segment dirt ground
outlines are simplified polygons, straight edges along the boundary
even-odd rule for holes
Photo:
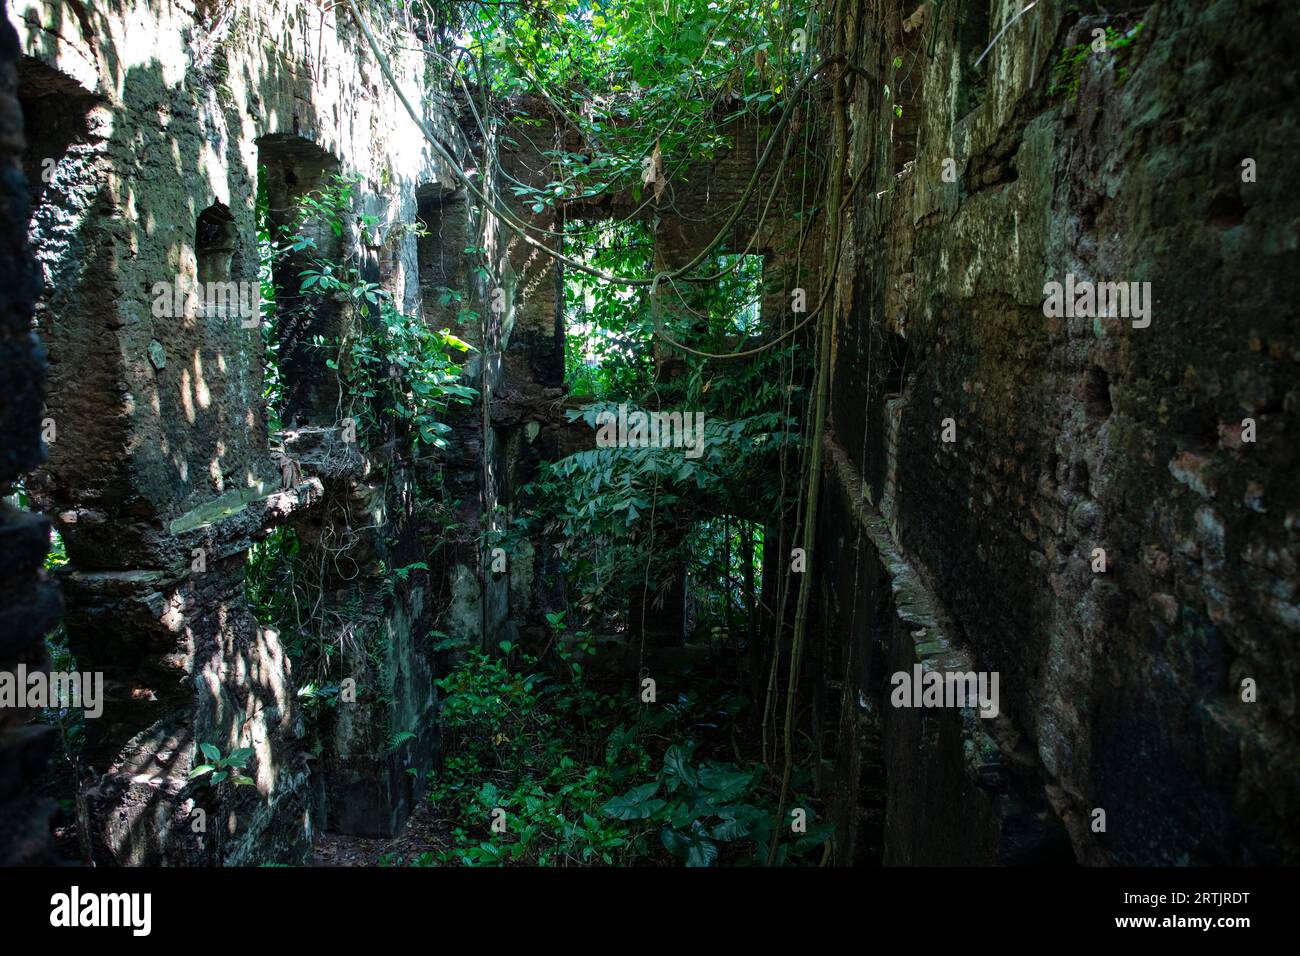
[[[437,819],[429,802],[423,799],[411,815],[400,833],[393,837],[387,838],[326,834],[318,838],[313,852],[312,865],[318,867],[358,867],[409,864],[416,861],[423,855],[445,849],[452,844],[446,822]]]

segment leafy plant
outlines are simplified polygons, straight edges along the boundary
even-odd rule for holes
[[[780,485],[765,477],[774,471],[780,449],[795,442],[789,420],[779,411],[768,411],[733,420],[704,418],[705,453],[699,458],[685,458],[680,448],[594,448],[542,466],[536,479],[523,490],[526,503],[511,530],[512,535],[544,534],[556,542],[567,584],[573,590],[576,609],[585,615],[582,625],[623,608],[628,592],[637,585],[667,586],[691,556],[685,535],[674,545],[661,539],[652,548],[650,525],[686,527],[717,514],[717,508],[750,512],[757,502],[773,511],[778,507],[775,492]],[[594,427],[599,412],[616,410],[610,403],[594,403],[571,415]]]
[[[455,847],[440,853],[440,862],[475,866],[514,863],[549,865],[628,862],[644,844],[638,831],[603,817],[598,810],[628,774],[643,765],[644,753],[630,744],[611,750],[604,746],[616,708],[613,699],[584,685],[580,667],[566,666],[557,675],[545,672],[534,657],[520,656],[526,671],[510,669],[505,660],[474,651],[437,684],[446,693],[441,716],[448,753],[442,772],[432,776],[430,797],[438,813],[450,819]],[[490,830],[494,812],[503,811],[508,822],[505,833]],[[567,651],[557,651],[559,662],[573,664]]]
[[[660,841],[670,853],[692,867],[712,866],[720,857],[719,844],[742,844],[747,848],[751,862],[765,862],[773,819],[771,810],[757,805],[751,799],[760,780],[759,768],[712,760],[694,761],[694,743],[679,743],[667,748],[661,769],[654,781],[636,786],[606,802],[602,809],[607,816],[622,820],[646,820],[660,825]],[[819,824],[790,844],[797,855],[822,844],[829,835],[829,826]]]
[[[454,845],[411,864],[510,865],[626,864],[680,860],[692,866],[764,863],[773,820],[772,789],[764,787],[763,767],[698,757],[695,740],[680,740],[683,729],[711,726],[718,712],[694,691],[648,712],[628,694],[612,695],[591,687],[578,659],[594,653],[580,632],[573,650],[558,642],[555,659],[545,662],[509,646],[520,666],[474,650],[437,684],[443,690],[442,723],[447,758],[441,771],[431,776],[429,798],[448,827]],[[813,825],[781,848],[777,863],[800,861],[825,843],[829,828]],[[696,683],[710,695],[717,689],[708,677]],[[504,831],[492,830],[493,819],[505,820]],[[659,772],[645,779],[657,763]]]
[[[269,223],[269,200],[263,188],[258,192],[260,275],[270,320],[265,323],[268,350],[267,397],[274,425],[282,384],[276,358],[277,343],[273,328],[277,303],[273,269],[277,262],[293,261],[305,267],[298,270],[298,293],[304,301],[327,300],[345,308],[342,336],[333,341],[316,335],[311,343],[326,354],[324,364],[339,375],[347,405],[341,417],[356,418],[362,447],[379,448],[395,437],[414,455],[423,446],[442,447],[450,428],[442,418],[451,404],[472,402],[478,391],[461,381],[462,368],[451,353],[468,353],[474,347],[446,328],[437,330],[398,309],[390,291],[362,276],[355,254],[336,256],[321,248],[320,235],[344,238],[353,225],[374,244],[390,241],[412,226],[396,223],[381,238],[378,218],[355,212],[357,180],[336,175],[326,186],[298,198],[296,216],[289,227],[275,232]]]
[[[646,186],[641,180],[647,158],[658,154],[664,180],[684,177],[695,162],[712,158],[726,144],[725,125],[743,115],[763,116],[779,106],[800,74],[814,62],[808,4],[802,0],[789,4],[719,5],[711,0],[619,0],[576,4],[566,0],[538,0],[525,4],[458,4],[455,15],[468,52],[464,82],[503,97],[527,92],[543,99],[566,125],[578,131],[588,149],[550,149],[552,180],[541,184],[507,180],[519,203],[539,214],[560,201],[625,189],[640,201]]]
[[[254,754],[253,748],[238,748],[224,758],[216,745],[204,742],[198,745],[207,762],[194,767],[187,777],[192,780],[208,776],[207,783],[215,786],[223,782],[228,778],[237,786],[252,785],[256,782],[248,776],[234,772],[245,769],[248,761]]]
[[[389,753],[393,753],[400,749],[403,744],[409,741],[417,738],[417,734],[410,731],[403,731],[390,734],[387,743]]]

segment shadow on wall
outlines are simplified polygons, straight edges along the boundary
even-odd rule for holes
[[[176,308],[191,283],[257,283],[253,177],[238,134],[242,105],[228,100],[209,112],[212,77],[194,61],[181,71],[164,58],[125,65],[114,43],[118,23],[100,11],[82,9],[66,23],[68,7],[26,11],[31,41],[21,68],[20,93],[34,132],[25,160],[34,206],[30,228],[43,282],[37,325],[50,347],[52,374],[47,414],[57,426],[48,466],[33,484],[41,505],[57,515],[71,561],[62,575],[69,595],[68,633],[80,667],[105,672],[108,694],[104,716],[87,727],[94,775],[81,801],[89,855],[98,862],[251,862],[253,849],[286,862],[301,860],[308,847],[304,754],[291,733],[295,707],[288,662],[272,632],[261,629],[244,604],[243,581],[247,530],[229,522],[273,480],[262,400],[262,347],[257,325]],[[259,90],[255,119],[267,129],[329,128],[337,119],[303,115],[313,98],[295,94],[305,83],[282,58],[258,49],[256,78],[245,72],[244,87]],[[258,141],[264,161],[277,171],[285,198],[298,197],[338,165],[319,148],[297,137],[273,134]],[[198,743],[214,743],[224,754],[243,745],[256,750],[256,786],[234,789],[218,799],[186,780]],[[69,62],[79,56],[96,67],[83,84],[41,62]],[[304,367],[302,407],[311,412],[334,404],[314,393]],[[309,316],[289,334],[319,332],[321,316]],[[199,809],[209,820],[207,840],[192,829]],[[198,27],[190,39],[196,59],[207,47]],[[199,546],[207,552],[206,566],[196,570],[190,557]],[[144,109],[178,100],[175,110]]]

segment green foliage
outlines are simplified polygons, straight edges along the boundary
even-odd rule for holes
[[[571,269],[564,273],[565,295],[566,379],[573,394],[602,398],[615,395],[639,395],[647,389],[653,375],[653,323],[649,310],[649,291],[643,287],[616,287]],[[564,253],[596,268],[618,274],[644,274],[653,264],[652,234],[644,223],[606,223],[577,231],[583,223],[571,223],[565,237]]]
[[[706,419],[704,430],[706,449],[702,457],[691,459],[675,448],[594,448],[539,467],[538,477],[523,490],[528,503],[510,532],[521,536],[538,530],[559,543],[560,567],[574,591],[577,606],[594,617],[623,607],[630,589],[648,578],[652,587],[671,582],[690,555],[688,542],[672,548],[662,538],[650,547],[651,519],[661,528],[673,523],[684,526],[712,516],[720,503],[729,510],[776,509],[779,484],[767,477],[774,470],[777,450],[794,442],[789,419],[776,410],[731,421]],[[595,403],[581,410],[581,418],[593,428],[599,411],[617,409],[608,403]]]
[[[390,292],[362,275],[359,258],[353,250],[362,244],[379,245],[422,230],[422,225],[392,224],[382,236],[379,218],[354,211],[361,204],[356,180],[337,176],[324,187],[297,198],[289,223],[273,224],[264,170],[260,176],[256,207],[265,353],[265,395],[272,432],[282,427],[278,415],[283,385],[278,362],[278,313],[281,298],[297,300],[296,309],[339,309],[341,334],[330,342],[318,336],[311,343],[322,352],[322,365],[338,375],[343,399],[338,418],[356,420],[358,440],[378,469],[444,445],[450,428],[445,419],[453,406],[471,403],[477,391],[464,383],[458,359],[473,347],[447,329],[437,330],[398,309]],[[358,537],[345,516],[322,526],[308,549],[302,549],[294,529],[280,526],[250,550],[245,593],[260,622],[277,630],[300,673],[313,680],[302,698],[309,713],[337,703],[336,689],[329,679],[332,661],[342,649],[364,645],[372,661],[382,660],[374,634],[363,633],[367,596],[350,553]],[[419,481],[408,517],[430,537],[448,529],[453,504],[438,499],[445,497],[441,474],[412,470]],[[414,562],[385,575],[378,598],[390,598],[397,584],[415,569],[428,569],[426,562]],[[276,288],[287,272],[297,278],[297,290]],[[345,599],[322,600],[326,589]],[[426,541],[432,552],[439,542]]]
[[[360,632],[356,623],[363,619],[363,596],[356,578],[355,565],[346,553],[351,539],[344,528],[337,548],[333,543],[339,533],[332,525],[322,529],[324,547],[303,548],[296,530],[287,524],[276,528],[249,549],[245,577],[245,596],[250,610],[263,625],[277,631],[281,643],[294,663],[295,675],[305,681],[297,693],[309,714],[317,712],[321,703],[332,709],[337,703],[337,684],[329,678],[336,669],[333,664],[348,642],[358,645],[373,636]],[[321,596],[327,587],[332,592],[344,589],[345,598],[324,602]],[[391,593],[391,579],[381,584],[381,594]]]
[[[517,863],[531,865],[620,864],[629,862],[644,845],[643,832],[606,818],[598,811],[628,775],[644,766],[645,753],[629,743],[618,747],[606,746],[609,736],[624,732],[613,726],[617,708],[612,698],[587,687],[581,678],[581,660],[565,655],[563,673],[556,675],[537,669],[535,658],[519,657],[526,670],[511,668],[504,659],[472,651],[464,662],[437,683],[446,695],[441,713],[447,757],[441,772],[433,776],[430,797],[438,813],[451,820],[456,846],[435,855],[436,862],[475,866]],[[490,830],[494,811],[505,810],[506,833]]]
[[[429,571],[429,565],[424,562],[414,562],[400,567],[388,568],[380,561],[379,572],[381,577],[380,594],[384,597],[392,596],[396,591],[396,584],[405,582],[414,571]]]
[[[463,4],[461,9],[475,81],[498,96],[528,92],[542,97],[581,134],[586,150],[551,150],[554,180],[538,187],[515,181],[512,187],[519,201],[537,213],[565,199],[628,188],[639,201],[646,161],[658,152],[665,177],[680,179],[694,162],[711,158],[726,145],[722,127],[741,115],[763,115],[781,105],[781,96],[814,60],[815,36],[807,40],[807,52],[795,50],[795,30],[810,27],[808,2],[722,5],[712,0],[536,0],[527,4]]]
[[[588,635],[578,632],[544,663],[506,644],[504,658],[473,651],[437,684],[446,694],[442,707],[445,764],[431,779],[430,799],[451,830],[453,846],[410,861],[415,865],[559,865],[661,863],[763,865],[774,819],[774,788],[766,783],[761,767],[697,757],[696,733],[709,734],[721,721],[740,715],[748,704],[707,678],[692,681],[692,691],[648,710],[631,694],[613,696],[590,685],[581,663],[594,652]],[[814,825],[782,846],[779,862],[809,862],[808,853],[824,845],[829,828]],[[494,832],[491,823],[504,810],[505,832]]]
[[[653,392],[662,403],[673,396],[655,381],[653,325],[648,288],[615,286],[571,269],[565,272],[566,377],[572,393],[596,399],[622,398],[644,402]],[[665,325],[680,338],[688,338],[702,350],[729,350],[737,341],[760,331],[760,303],[764,284],[762,256],[722,254],[712,257],[707,270],[717,278],[704,285],[666,283],[659,298]],[[653,263],[653,236],[643,222],[605,222],[590,226],[580,222],[569,224],[564,249],[567,255],[603,271],[634,275],[650,273]]]
[[[278,358],[279,340],[276,330],[277,291],[273,275],[273,263],[282,255],[272,234],[269,193],[267,185],[268,174],[265,167],[259,167],[255,203],[256,238],[258,253],[258,276],[260,292],[260,328],[263,350],[263,398],[268,418],[268,431],[274,434],[284,428],[279,413],[282,404],[283,386]]]
[[[542,660],[503,640],[500,657],[473,651],[440,680],[445,763],[431,780],[431,800],[453,830],[454,847],[418,856],[416,865],[574,864],[684,861],[688,865],[763,861],[774,818],[772,784],[755,765],[715,761],[699,725],[716,720],[693,692],[653,709],[592,687],[583,667],[593,645],[587,631],[562,636],[566,614],[547,615],[558,640]],[[649,291],[608,286],[565,269],[566,376],[571,390],[592,400],[578,414],[591,425],[598,410],[618,404],[705,413],[707,450],[698,460],[677,449],[602,448],[546,464],[512,507],[519,518],[507,534],[552,539],[572,591],[567,626],[586,628],[600,615],[625,615],[631,588],[669,581],[686,566],[712,593],[699,612],[706,628],[728,628],[734,611],[745,618],[756,611],[755,586],[742,580],[762,565],[762,529],[718,519],[719,513],[775,514],[781,506],[780,461],[796,448],[803,397],[797,338],[746,362],[715,364],[685,357],[664,377],[656,359]],[[524,93],[539,95],[579,133],[578,148],[542,151],[551,161],[549,181],[525,185],[499,170],[517,205],[541,215],[568,199],[616,191],[673,206],[673,185],[732,143],[723,132],[742,115],[761,122],[786,105],[791,86],[824,54],[816,50],[817,24],[806,0],[745,6],[699,0],[531,0],[523,4],[455,4],[428,20],[467,49],[455,61],[485,97]],[[354,213],[356,183],[339,179],[303,203],[299,220],[282,236],[264,235],[265,285],[271,285],[271,263],[293,255],[301,296],[342,306],[346,318],[340,338],[316,343],[343,386],[344,415],[356,418],[364,448],[392,447],[415,458],[445,442],[450,406],[473,399],[456,362],[470,346],[447,329],[435,331],[405,315],[351,258],[324,254],[316,240],[349,239],[358,231],[380,241],[378,222]],[[304,565],[296,544],[281,536],[250,555],[250,595],[259,617],[279,628],[293,655],[313,661],[322,684],[300,692],[307,704],[333,705],[338,691],[323,681],[355,608],[321,608],[319,581],[335,578],[328,568]],[[656,306],[673,336],[710,352],[740,350],[777,317],[758,314],[766,283],[761,258],[738,251],[717,255],[700,270],[721,274],[701,285],[663,283]],[[641,222],[568,224],[563,242],[566,253],[604,271],[646,276],[654,269],[650,229]],[[531,148],[529,119],[489,119],[506,147]],[[457,329],[480,320],[462,290],[445,289],[442,296]],[[267,391],[273,403],[280,387],[268,336]],[[425,564],[387,570],[382,594]],[[390,751],[404,746],[415,731],[395,727],[386,736]],[[807,52],[791,50],[795,28],[810,30]],[[504,833],[490,827],[497,810],[507,813]],[[665,526],[698,530],[665,538]],[[273,319],[276,290],[263,289]],[[448,638],[434,649],[461,650]]]
[[[417,738],[417,734],[410,731],[403,731],[390,734],[387,741],[389,753],[393,753],[400,749],[403,744],[409,741]]]
[[[51,545],[43,565],[47,571],[54,570],[67,564],[68,558],[65,545],[62,537],[57,530],[51,529]]]
[[[621,820],[642,820],[661,825],[659,834],[663,847],[690,866],[712,866],[719,858],[719,844],[735,844],[739,862],[764,865],[774,817],[771,808],[753,803],[761,777],[760,768],[712,760],[694,761],[694,743],[674,743],[664,754],[662,768],[652,782],[638,785],[606,802],[602,809],[606,816]],[[797,857],[824,844],[830,833],[830,826],[823,824],[807,828],[787,848],[783,843],[780,861],[786,860],[786,851]]]
[[[1138,22],[1126,30],[1121,30],[1111,25],[1105,26],[1104,53],[1094,52],[1092,43],[1082,43],[1067,48],[1062,52],[1053,66],[1049,88],[1049,95],[1065,95],[1072,99],[1077,96],[1084,68],[1091,57],[1118,53],[1133,45],[1145,26],[1143,22]],[[1116,85],[1123,85],[1127,80],[1130,64],[1122,63],[1116,68]]]
[[[593,400],[568,416],[595,428],[597,415],[626,402],[628,409],[693,411],[704,415],[706,450],[700,458],[687,458],[680,448],[595,448],[541,466],[533,482],[524,489],[511,536],[544,535],[556,543],[571,600],[588,625],[625,612],[627,595],[636,585],[653,588],[672,579],[694,553],[679,535],[655,533],[655,528],[685,528],[720,512],[775,514],[780,506],[779,460],[799,442],[793,429],[803,402],[802,388],[791,378],[800,348],[795,341],[742,362],[714,363],[687,356],[683,373],[664,381],[657,372],[648,290],[618,288],[574,272],[565,272],[566,370],[571,389]],[[703,286],[666,283],[659,291],[664,324],[675,336],[712,351],[731,351],[760,329],[760,304],[767,278],[759,255],[719,254],[709,267],[719,278]],[[644,271],[650,261],[650,234],[638,223],[606,223],[578,235],[598,235],[596,247],[586,250],[577,235],[567,236],[567,252],[601,268],[625,272]]]
[[[703,350],[727,351],[730,343],[738,337],[752,335],[760,331],[760,305],[764,284],[762,256],[724,253],[712,257],[710,273],[718,277],[706,284],[683,286],[674,284],[670,286],[673,295],[667,304],[667,322],[682,336],[688,335]]]
[[[374,245],[393,240],[400,231],[421,229],[397,223],[381,238],[377,217],[355,213],[357,180],[336,175],[327,186],[298,198],[294,222],[285,230],[273,230],[269,217],[269,201],[261,175],[259,179],[258,214],[259,273],[267,322],[263,323],[267,352],[266,395],[275,431],[280,423],[275,416],[283,386],[276,358],[279,343],[274,331],[277,291],[273,276],[275,264],[288,260],[306,266],[298,271],[298,293],[306,302],[327,300],[345,309],[344,334],[335,342],[316,335],[312,344],[326,354],[324,364],[339,375],[347,404],[342,417],[356,418],[362,447],[377,448],[395,438],[415,456],[422,446],[441,447],[450,428],[442,419],[451,404],[469,404],[478,392],[461,381],[461,367],[451,353],[466,354],[473,346],[445,328],[439,331],[397,309],[391,292],[362,276],[355,253],[336,258],[321,247],[319,238],[329,234],[339,240],[349,240],[352,227]]]
[[[764,527],[760,524],[729,516],[704,518],[692,525],[683,550],[686,557],[688,578],[694,599],[693,616],[695,633],[714,639],[734,638],[742,625],[748,630],[756,630],[759,609],[757,590],[762,578]]]
[[[719,858],[718,843],[747,842],[751,850],[751,860],[757,861],[759,853],[765,854],[772,821],[772,812],[745,801],[754,791],[760,779],[759,769],[710,760],[701,763],[693,762],[694,743],[679,743],[667,748],[660,771],[652,782],[637,786],[607,802],[601,809],[607,816],[622,820],[646,820],[661,825],[659,833],[662,844],[672,855],[685,861],[687,866],[710,866]]]
[[[80,706],[42,708],[36,720],[40,723],[54,727],[57,733],[58,743],[56,754],[45,782],[46,792],[52,794],[66,813],[72,813],[82,773],[82,756],[85,745],[85,708]],[[45,643],[50,662],[50,670],[54,672],[73,673],[79,670],[76,659],[69,647],[67,633],[61,622],[45,636]],[[68,563],[64,540],[57,530],[50,528],[50,546],[43,563],[45,571],[55,571]],[[3,501],[25,511],[33,510],[33,503],[23,481],[13,482],[12,494]]]
[[[192,780],[206,777],[206,783],[214,786],[224,782],[228,777],[236,786],[252,785],[256,782],[250,777],[234,772],[246,768],[248,760],[254,755],[253,748],[238,748],[223,758],[219,748],[214,744],[206,742],[199,744],[199,748],[207,762],[196,766],[190,772],[187,778]]]
[[[447,330],[435,331],[418,319],[397,311],[388,292],[370,283],[361,282],[354,273],[346,280],[307,270],[305,282],[323,293],[337,290],[354,301],[365,301],[377,309],[378,325],[361,329],[344,342],[344,359],[327,358],[327,366],[339,371],[347,394],[354,399],[350,409],[358,419],[363,443],[376,444],[374,438],[388,436],[382,419],[387,416],[395,421],[412,454],[417,454],[421,446],[444,447],[450,428],[441,418],[452,402],[467,404],[478,394],[474,388],[460,383],[461,367],[448,356],[448,347],[464,353],[473,347]]]
[[[249,550],[245,578],[245,594],[250,609],[263,625],[277,629],[280,639],[295,660],[302,661],[308,650],[304,643],[310,630],[310,574],[299,559],[300,544],[296,531],[288,524],[273,529],[262,541],[255,542]],[[322,656],[329,656],[329,647],[318,648]]]
[[[66,549],[63,539],[57,530],[50,528],[50,545],[43,564],[45,570],[52,571],[64,566],[68,560]],[[23,511],[33,511],[33,502],[22,480],[13,483],[11,496],[4,499]]]

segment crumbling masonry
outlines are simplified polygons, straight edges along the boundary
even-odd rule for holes
[[[831,391],[808,660],[822,791],[834,797],[836,864],[1293,863],[1300,859],[1300,799],[1297,424],[1299,342],[1288,306],[1300,297],[1294,178],[1297,23],[1291,10],[1265,1],[1110,3],[1111,14],[1078,16],[1055,4],[864,1],[848,28],[859,61],[846,71],[853,191],[836,280]],[[408,117],[346,10],[291,2],[9,0],[0,50],[0,488],[21,479],[39,511],[0,505],[0,669],[46,664],[43,636],[62,619],[80,669],[107,675],[105,713],[87,726],[86,777],[76,802],[83,858],[99,865],[304,863],[318,831],[391,835],[403,824],[437,755],[434,631],[463,648],[536,633],[554,598],[545,542],[533,542],[497,573],[487,552],[537,465],[591,445],[594,436],[566,419],[561,271],[478,206]],[[338,331],[339,314],[295,299],[292,258],[274,273],[283,430],[271,433],[264,396],[264,342],[256,320],[156,310],[158,283],[259,283],[256,198],[262,185],[272,229],[283,229],[304,197],[339,173],[358,178],[361,210],[379,226],[318,239],[352,251],[401,308],[472,343],[462,377],[481,397],[453,415],[451,441],[437,463],[359,447],[339,414],[338,383],[310,342]],[[249,548],[285,527],[322,569],[320,617],[339,622],[337,674],[356,680],[357,703],[313,724],[280,633],[256,620],[244,598]],[[463,169],[480,163],[541,184],[543,158],[483,138],[468,104],[416,42],[390,54],[399,81]],[[48,860],[51,807],[30,788],[51,749],[50,730],[0,711],[0,864]],[[657,267],[680,266],[712,239],[710,213],[738,199],[753,171],[763,129],[738,124],[729,151],[676,186],[697,220],[650,208]],[[764,255],[764,316],[789,324],[789,289],[818,287],[823,265],[798,256],[790,223],[767,217],[755,198],[723,246]],[[891,708],[889,676],[914,667],[999,672],[1000,715]],[[1045,316],[1044,283],[1150,282],[1150,325],[1115,316]],[[251,786],[200,787],[188,779],[203,746],[252,749]],[[459,530],[432,528],[414,508],[414,486],[437,473]],[[1107,26],[1138,39],[1125,49],[1059,71],[1062,54]],[[621,195],[532,217],[536,225],[628,215],[641,204]],[[566,141],[542,104],[522,102],[540,144]],[[55,576],[41,570],[53,521],[70,559]],[[671,640],[681,598],[659,606],[646,628]],[[480,318],[462,326],[445,290],[455,290]],[[430,563],[394,582],[391,568]]]

